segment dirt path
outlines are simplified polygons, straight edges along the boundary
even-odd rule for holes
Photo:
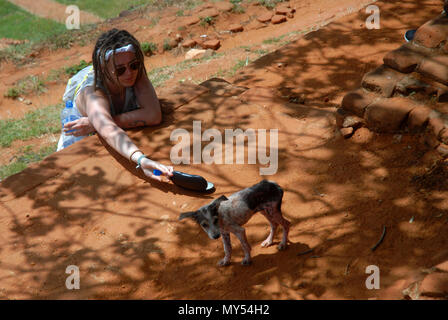
[[[233,85],[204,87],[177,83],[158,90],[164,109],[164,122],[162,126],[129,132],[143,151],[164,163],[169,163],[171,147],[170,134],[174,129],[183,128],[191,133],[193,120],[201,120],[202,130],[214,128],[221,132],[229,128],[278,129],[278,172],[268,178],[279,183],[285,191],[282,209],[286,218],[292,222],[289,249],[279,252],[275,247],[261,248],[260,243],[268,235],[269,225],[261,215],[254,216],[246,226],[248,239],[252,246],[253,266],[241,267],[242,251],[236,238],[232,238],[234,252],[232,265],[226,268],[216,268],[216,263],[223,255],[222,242],[210,240],[192,221],[178,221],[179,212],[194,210],[223,194],[227,195],[260,181],[259,165],[239,164],[179,165],[177,169],[202,175],[218,187],[213,195],[199,195],[168,185],[147,182],[129,162],[103,146],[96,136],[88,138],[5,181],[0,186],[0,298],[71,299],[403,299],[402,291],[448,259],[448,190],[445,183],[435,183],[442,178],[427,171],[422,156],[426,151],[416,135],[404,135],[398,141],[393,135],[379,135],[361,129],[349,140],[342,139],[335,124],[334,111],[343,94],[357,86],[364,73],[380,64],[385,53],[401,45],[404,31],[420,25],[441,11],[438,0],[377,1],[382,13],[382,30],[371,30],[364,28],[366,13],[361,11],[339,19],[256,61],[238,72],[232,79]],[[66,268],[70,265],[79,266],[81,274],[81,289],[69,291],[65,288]],[[379,290],[366,289],[366,268],[369,264],[380,267],[381,285]],[[370,250],[380,237],[385,225],[387,232],[383,241],[375,251]],[[286,97],[305,95],[304,104],[295,103]],[[246,86],[247,90],[240,95],[234,85]],[[423,172],[425,179],[413,179]]]
[[[62,4],[55,1],[47,0],[35,0],[31,1],[27,0],[7,0],[10,2],[33,14],[38,16],[44,18],[50,19],[65,24],[66,20],[69,15],[66,13],[67,5]],[[101,18],[89,12],[84,11],[80,11],[80,24],[98,23],[102,21]]]

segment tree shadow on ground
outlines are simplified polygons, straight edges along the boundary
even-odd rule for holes
[[[328,110],[334,107],[345,92],[358,86],[363,74],[380,63],[385,53],[401,45],[403,30],[420,25],[442,11],[434,0],[377,2],[382,11],[382,31],[370,31],[354,28],[365,21],[366,15],[361,12],[342,19],[254,62],[235,77],[234,84],[250,87],[296,88],[306,96],[306,103],[301,105],[264,97],[259,98],[267,105],[256,105],[208,92],[181,106],[174,104],[167,110],[164,125],[130,133],[130,137],[157,159],[168,162],[171,145],[170,131],[181,127],[192,133],[193,120],[201,120],[204,128],[246,128],[258,122],[262,127],[270,120],[278,127],[282,142],[276,150],[279,156],[279,171],[273,178],[284,188],[283,213],[292,223],[290,248],[279,253],[275,247],[261,249],[257,248],[268,232],[268,224],[263,217],[254,217],[247,226],[248,238],[253,247],[253,266],[239,266],[242,256],[239,242],[233,238],[234,256],[232,265],[227,268],[215,267],[223,253],[221,241],[211,241],[195,224],[176,221],[180,212],[194,209],[222,194],[228,195],[260,180],[258,167],[190,164],[188,169],[205,177],[219,187],[214,195],[201,196],[169,186],[147,181],[131,164],[102,145],[95,136],[63,152],[49,157],[42,163],[2,182],[0,191],[1,221],[0,282],[7,288],[0,292],[3,296],[41,299],[70,298],[128,299],[133,298],[174,299],[269,299],[368,298],[375,294],[365,288],[365,267],[374,264],[381,267],[382,288],[393,287],[413,271],[430,267],[447,259],[447,187],[443,184],[422,184],[423,175],[416,175],[425,150],[416,136],[403,134],[398,143],[392,136],[360,133],[347,142],[337,135],[334,120]],[[70,293],[65,287],[66,267],[71,264],[81,266],[82,291]],[[384,225],[388,228],[384,240],[375,251],[370,250],[381,236]],[[446,171],[434,171],[433,182]],[[185,208],[172,201],[185,202]],[[277,69],[280,61],[287,68]]]

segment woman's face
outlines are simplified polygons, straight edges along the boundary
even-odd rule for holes
[[[112,57],[107,61],[107,66],[112,74],[116,76],[120,84],[125,87],[132,87],[135,83],[140,67],[140,63],[133,52],[121,52],[115,54],[115,65]]]

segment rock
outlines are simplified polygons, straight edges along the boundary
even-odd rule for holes
[[[358,116],[363,117],[366,107],[376,100],[378,96],[367,91],[362,88],[357,89],[357,90],[347,93],[344,97],[341,104],[342,108],[353,113]]]
[[[286,17],[282,15],[274,15],[271,19],[271,23],[273,24],[277,24],[287,21]]]
[[[440,82],[445,85],[448,85],[448,55],[438,55],[432,57],[426,58],[421,62],[416,71],[423,75]]]
[[[183,38],[180,34],[176,34],[175,37],[175,41],[178,43],[182,41],[183,39]]]
[[[413,41],[425,47],[430,48],[435,48],[437,47],[448,38],[448,18],[445,16],[440,16],[433,20],[428,21],[423,25],[418,28],[415,34]]]
[[[348,112],[343,108],[338,108],[335,113],[335,115],[336,123],[337,127],[342,128],[343,126],[344,119],[348,116]]]
[[[193,59],[197,59],[201,58],[205,54],[206,50],[200,49],[191,49],[186,53],[185,58],[185,60]]]
[[[447,158],[448,156],[448,145],[447,145],[443,143],[439,144],[439,145],[436,150],[437,150],[437,151],[443,158]]]
[[[191,48],[195,46],[196,46],[197,42],[195,40],[191,39],[190,40],[186,40],[182,43],[182,47],[187,48]]]
[[[217,50],[220,46],[220,40],[208,40],[201,44],[201,45],[204,49],[208,49]]]
[[[444,128],[448,127],[448,122],[445,118],[443,114],[435,110],[432,110],[429,115],[428,129],[431,130],[434,135],[437,139]]]
[[[397,83],[395,88],[396,92],[398,92],[404,95],[408,95],[412,93],[413,92],[426,92],[430,95],[429,91],[430,87],[428,84],[423,82],[418,79],[415,78],[411,75],[407,75]],[[432,88],[433,92],[436,92],[436,88]]]
[[[440,132],[438,137],[440,141],[446,144],[448,144],[448,128],[445,128]]]
[[[385,65],[403,73],[409,73],[413,72],[422,60],[426,57],[430,55],[429,49],[426,53],[422,53],[422,49],[418,50],[414,45],[408,43],[403,45],[399,48],[395,50],[388,52],[383,59]]]
[[[253,20],[247,25],[245,27],[246,30],[257,30],[263,28],[265,28],[267,26],[266,24],[261,22],[257,20]]]
[[[184,20],[184,24],[187,26],[193,25],[199,23],[200,21],[200,19],[198,17],[194,16],[190,17],[185,17]]]
[[[382,99],[371,104],[366,109],[364,117],[368,127],[380,132],[387,132],[392,133],[400,129],[407,116],[417,105],[410,99],[398,97],[387,99]]]
[[[345,139],[347,139],[351,137],[354,131],[355,130],[351,127],[347,127],[349,128],[341,128],[340,131],[342,135]]]
[[[285,6],[280,6],[275,9],[275,14],[278,15],[285,15],[285,16],[290,13],[292,13],[292,9]]]
[[[426,276],[423,280],[421,284],[420,289],[421,295],[431,297],[444,297],[448,296],[448,273],[433,273]]]
[[[352,127],[352,128],[356,129],[364,125],[365,122],[364,119],[354,115],[347,115],[343,121],[342,126],[344,128]]]
[[[426,146],[431,149],[435,149],[439,146],[440,142],[436,136],[434,135],[432,131],[427,129],[424,134],[421,142]],[[437,155],[441,156],[435,151],[435,150],[433,151],[437,153]]]
[[[409,113],[409,114],[407,122],[408,128],[413,132],[422,130],[427,124],[429,120],[429,114],[431,113],[431,109],[425,106],[419,106],[415,108]]]
[[[383,65],[363,76],[362,83],[362,87],[367,89],[378,93],[385,97],[391,97],[396,85],[404,76],[403,74],[396,71],[395,70],[384,65]]]
[[[434,268],[440,272],[447,272],[448,274],[448,260],[445,261],[435,266],[436,267]]]
[[[273,18],[273,13],[271,12],[265,12],[267,13],[262,14],[259,16],[257,18],[258,21],[264,23],[271,21],[272,16]]]
[[[355,131],[356,132],[352,135],[351,140],[353,142],[359,144],[366,144],[372,141],[374,137],[374,133],[372,133],[369,129],[365,127],[362,127]]]
[[[236,24],[232,24],[229,28],[230,31],[234,33],[238,32],[242,32],[244,29],[242,25]]]
[[[406,299],[411,300],[419,300],[420,296],[419,288],[420,284],[418,281],[414,282],[401,292]]]

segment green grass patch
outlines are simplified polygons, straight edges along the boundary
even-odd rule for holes
[[[74,75],[86,67],[90,65],[90,64],[85,61],[86,60],[81,60],[79,64],[76,64],[69,67],[65,68],[65,73],[70,76],[72,76]]]
[[[248,57],[245,58],[247,59],[239,59],[235,65],[228,71],[228,75],[231,77],[232,77],[236,74],[238,70],[246,66],[253,61]]]
[[[29,164],[34,162],[38,162],[42,160],[49,155],[55,152],[57,146],[57,142],[48,146],[41,148],[36,152],[32,152],[32,146],[27,146],[23,148],[20,152],[20,154],[15,161],[8,165],[0,166],[0,180],[3,180],[8,177],[24,170]]]
[[[35,16],[29,13],[17,6],[5,0],[0,0],[0,39],[2,37],[21,40],[40,41],[59,33],[63,32],[66,28],[65,25],[51,20]]]
[[[60,114],[63,107],[62,102],[61,104],[50,106],[33,111],[27,113],[24,118],[18,119],[0,120],[0,147],[9,147],[13,141],[20,140],[26,140],[51,133],[58,133],[61,131]]]
[[[8,89],[4,96],[10,98],[14,99],[21,95],[30,94],[28,93],[40,94],[46,91],[46,87],[43,79],[38,76],[27,76],[17,82],[16,86]]]
[[[205,17],[202,17],[200,20],[200,25],[204,27],[208,25],[212,25],[214,22],[214,18],[209,16]]]
[[[263,6],[264,6],[269,9],[271,9],[275,8],[278,3],[284,2],[287,0],[258,0],[258,3]]]
[[[116,17],[118,16],[120,12],[137,8],[148,4],[147,0],[88,0],[56,0],[57,2],[68,5],[77,5],[79,8],[81,10],[90,12],[104,19]]]
[[[264,40],[263,39],[263,44],[276,44],[282,41],[283,38],[287,36],[286,34],[278,37],[269,38]]]
[[[142,42],[141,45],[142,50],[145,55],[150,55],[157,51],[157,44],[156,44],[153,42]]]
[[[163,9],[168,7],[173,6],[186,10],[190,10],[204,3],[204,1],[200,0],[148,0],[150,1],[146,1],[151,7],[159,9]]]

